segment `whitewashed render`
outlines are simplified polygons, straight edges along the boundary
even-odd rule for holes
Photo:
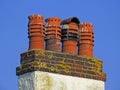
[[[104,81],[89,79],[77,77],[64,75],[57,74],[46,72],[39,71],[36,71],[28,73],[18,76],[18,87],[19,89],[17,90],[104,90]]]

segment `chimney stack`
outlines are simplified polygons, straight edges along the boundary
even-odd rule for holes
[[[78,54],[83,56],[92,57],[93,57],[93,50],[94,42],[94,38],[93,27],[92,29],[93,25],[91,23],[85,22],[81,24],[80,23],[80,27],[79,32],[80,32],[78,44]]]
[[[28,31],[29,45],[29,50],[34,49],[44,49],[44,23],[43,16],[37,15],[39,14],[33,14],[35,15],[28,16],[29,21],[28,26]]]
[[[77,43],[78,37],[78,32],[79,22],[80,24],[79,19],[75,18],[77,17],[73,17],[62,21],[61,23],[62,27],[62,50],[65,54],[66,53],[76,54]]]
[[[50,17],[52,18],[48,18],[44,21],[46,22],[45,28],[46,26],[46,50],[56,51],[60,52],[61,51],[60,48],[61,35],[60,22],[60,18],[54,17]]]

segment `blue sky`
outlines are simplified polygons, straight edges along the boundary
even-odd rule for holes
[[[27,27],[28,19],[28,15],[35,14],[40,14],[44,16],[44,18],[46,18],[54,16],[61,17],[59,18],[64,19],[70,17],[75,16],[79,18],[81,22],[83,22],[87,21],[92,23],[94,27],[95,38],[94,55],[97,58],[101,59],[103,62],[103,71],[107,73],[107,80],[105,84],[105,90],[120,90],[120,84],[119,86],[120,76],[120,56],[119,58],[120,52],[120,4],[120,0],[1,0],[0,3],[0,55],[0,90],[17,90],[17,85],[16,66],[18,66],[20,61],[20,54],[28,49]]]

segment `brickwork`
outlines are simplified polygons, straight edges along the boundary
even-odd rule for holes
[[[85,23],[81,23],[80,26],[79,32],[80,32],[79,36],[78,45],[78,54],[83,56],[92,57],[93,57],[93,53],[94,39],[94,35],[92,27],[92,24],[87,22],[83,22]]]
[[[28,31],[29,45],[29,50],[37,48],[38,49],[44,49],[44,33],[45,35],[44,28],[44,21],[43,16],[37,15],[39,14],[36,14],[32,15],[28,17],[29,21],[28,26]]]
[[[102,72],[102,61],[99,60],[95,58],[89,58],[78,55],[69,54],[65,53],[61,53],[52,51],[36,50],[28,50],[30,51],[21,54],[21,64],[20,66],[16,68],[16,74],[19,75],[30,72],[35,71],[43,71],[47,72],[56,73],[60,74],[73,76],[87,78],[92,79],[105,81],[106,79],[106,74]]]
[[[44,21],[46,21],[46,27],[45,25],[46,31],[46,50],[57,51],[61,51],[60,48],[61,33],[60,24],[60,18],[54,17],[50,17],[52,18],[48,18]]]

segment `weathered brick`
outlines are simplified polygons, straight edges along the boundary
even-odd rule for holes
[[[44,55],[41,54],[39,50],[37,50],[37,52],[34,49],[32,53],[32,51],[30,51],[26,52],[21,55],[21,66],[16,68],[16,74],[19,75],[29,72],[36,71],[43,71],[47,72],[56,73],[67,75],[75,76],[78,77],[89,78],[98,80],[102,80],[102,81],[106,80],[106,74],[102,72],[102,68],[101,65],[102,65],[100,61],[95,59],[94,60],[89,58],[85,58],[85,57],[83,58],[79,56],[80,57],[70,54],[62,54],[58,52],[48,51],[44,51]],[[34,53],[38,53],[38,55],[35,55]],[[27,58],[27,60],[24,59]],[[28,53],[29,52],[29,56]],[[31,54],[33,55],[30,55]]]

